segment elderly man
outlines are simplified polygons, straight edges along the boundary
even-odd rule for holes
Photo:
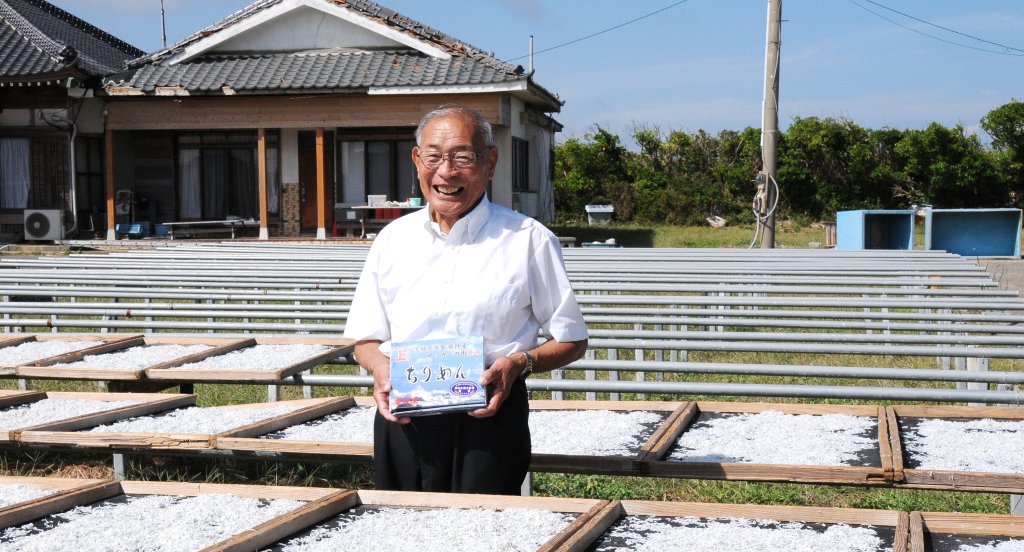
[[[427,208],[396,220],[381,231],[370,250],[356,290],[344,335],[356,341],[355,358],[374,378],[373,394],[378,410],[375,421],[375,474],[377,489],[518,494],[531,458],[525,378],[529,373],[557,369],[583,356],[589,336],[565,272],[558,239],[540,223],[489,201],[484,190],[494,173],[498,157],[490,124],[473,109],[448,104],[426,114],[419,123],[412,155]],[[397,418],[389,411],[390,375],[390,343],[441,338],[483,336],[486,369],[480,383],[490,390],[488,406],[465,413],[451,413],[413,418]],[[539,329],[552,337],[538,346]]]

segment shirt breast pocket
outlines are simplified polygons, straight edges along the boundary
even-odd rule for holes
[[[456,327],[460,336],[482,336],[486,343],[496,344],[504,343],[515,330],[512,326],[524,307],[522,303],[524,297],[520,287],[509,285],[502,285],[495,288],[472,290],[463,290],[454,304],[452,314],[456,320]]]

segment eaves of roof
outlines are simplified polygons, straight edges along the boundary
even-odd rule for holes
[[[31,83],[72,76],[79,78],[96,77],[116,71],[124,70],[127,61],[142,55],[142,51],[112,36],[43,0],[0,0],[0,81]]]
[[[144,65],[129,73],[108,76],[103,82],[109,93],[116,94],[118,90],[134,95],[159,95],[168,90],[188,95],[320,93],[355,92],[369,92],[376,88],[396,90],[405,89],[444,88],[449,89],[490,87],[500,89],[529,89],[557,111],[560,104],[546,91],[535,85],[521,72],[463,57],[437,59],[412,50],[379,51],[321,50],[311,52],[208,56],[173,65],[158,63]]]

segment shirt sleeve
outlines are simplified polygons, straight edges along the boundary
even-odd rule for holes
[[[383,240],[375,240],[369,251],[357,284],[346,322],[344,337],[357,341],[366,340],[379,340],[383,342],[389,341],[391,337],[391,328],[384,302],[383,293],[380,284],[380,274],[379,265],[381,258],[380,251],[385,248]]]
[[[543,330],[558,342],[579,341],[589,337],[584,319],[577,303],[565,269],[560,246],[556,237],[552,233],[535,240],[536,248],[530,264],[529,283],[533,312]]]

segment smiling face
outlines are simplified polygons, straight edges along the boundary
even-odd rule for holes
[[[432,119],[422,129],[419,145],[412,150],[422,194],[428,203],[435,219],[445,233],[449,232],[456,221],[474,208],[484,194],[486,184],[493,176],[498,154],[496,148],[486,146],[482,137],[476,135],[474,122],[469,117],[453,114]],[[466,151],[479,153],[480,157],[474,166],[462,169],[455,168],[449,160],[450,155]],[[444,153],[445,159],[438,168],[431,169],[425,166],[419,156],[426,152]]]

